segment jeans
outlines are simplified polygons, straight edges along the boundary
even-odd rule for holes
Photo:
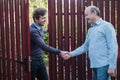
[[[108,66],[109,65],[98,68],[94,68],[92,69],[93,73],[93,80],[110,80],[110,77],[107,72],[108,70]]]
[[[42,59],[40,60],[35,60],[31,61],[31,80],[35,80],[36,77],[37,79],[38,80],[48,80],[48,77],[46,68],[43,60]]]

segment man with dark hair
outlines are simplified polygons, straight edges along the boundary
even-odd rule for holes
[[[87,51],[89,52],[90,64],[91,69],[92,67],[93,75],[93,80],[110,80],[110,76],[115,76],[115,71],[117,62],[118,48],[118,44],[117,42],[115,30],[112,24],[106,21],[102,20],[101,16],[100,18],[100,13],[99,8],[98,8],[95,6],[88,6],[85,10],[85,18],[88,22],[89,24],[90,22],[90,27],[88,31],[88,34],[87,34],[85,42],[79,47],[71,52],[70,51],[69,55],[66,55],[66,59],[70,59],[68,58],[72,57],[85,53]]]
[[[46,21],[46,14],[47,10],[43,8],[38,8],[34,10],[33,14],[33,18],[34,22],[30,25],[30,33],[31,49],[31,80],[35,80],[36,77],[37,79],[38,80],[48,80],[48,77],[45,65],[43,59],[42,55],[43,51],[45,51],[56,54],[60,55],[64,60],[66,58],[64,58],[66,53],[68,52],[66,51],[62,51],[54,48],[46,44],[45,43],[43,38],[44,34],[45,31],[42,29],[42,25],[43,27]]]

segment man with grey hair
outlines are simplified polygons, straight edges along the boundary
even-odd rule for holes
[[[112,24],[106,21],[102,20],[102,18],[100,16],[100,12],[99,8],[98,8],[95,6],[88,6],[85,10],[85,18],[88,22],[89,24],[90,22],[90,27],[88,31],[88,34],[87,34],[85,42],[79,47],[71,52],[67,55],[66,54],[66,59],[70,59],[68,58],[72,57],[85,53],[86,51],[90,52],[87,54],[89,54],[90,62],[90,67],[92,68],[93,74],[93,80],[110,80],[110,76],[115,76],[115,70],[117,62],[118,48],[118,44],[117,42],[115,30]]]

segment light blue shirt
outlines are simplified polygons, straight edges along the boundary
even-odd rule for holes
[[[96,21],[97,22],[92,25],[91,26],[88,31],[88,33],[86,37],[86,39],[83,45],[79,47],[71,52],[71,56],[75,56],[85,53],[87,51],[88,51],[90,60],[90,64],[91,68],[97,68],[102,67],[106,65],[109,65],[109,68],[114,69],[116,66],[117,61],[118,49],[118,45],[116,37],[116,35],[113,25],[105,21],[100,18],[100,19]]]

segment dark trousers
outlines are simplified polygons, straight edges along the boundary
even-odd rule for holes
[[[31,80],[35,80],[36,77],[37,79],[38,80],[48,80],[48,77],[46,68],[43,60],[34,60],[32,61],[31,62]]]

